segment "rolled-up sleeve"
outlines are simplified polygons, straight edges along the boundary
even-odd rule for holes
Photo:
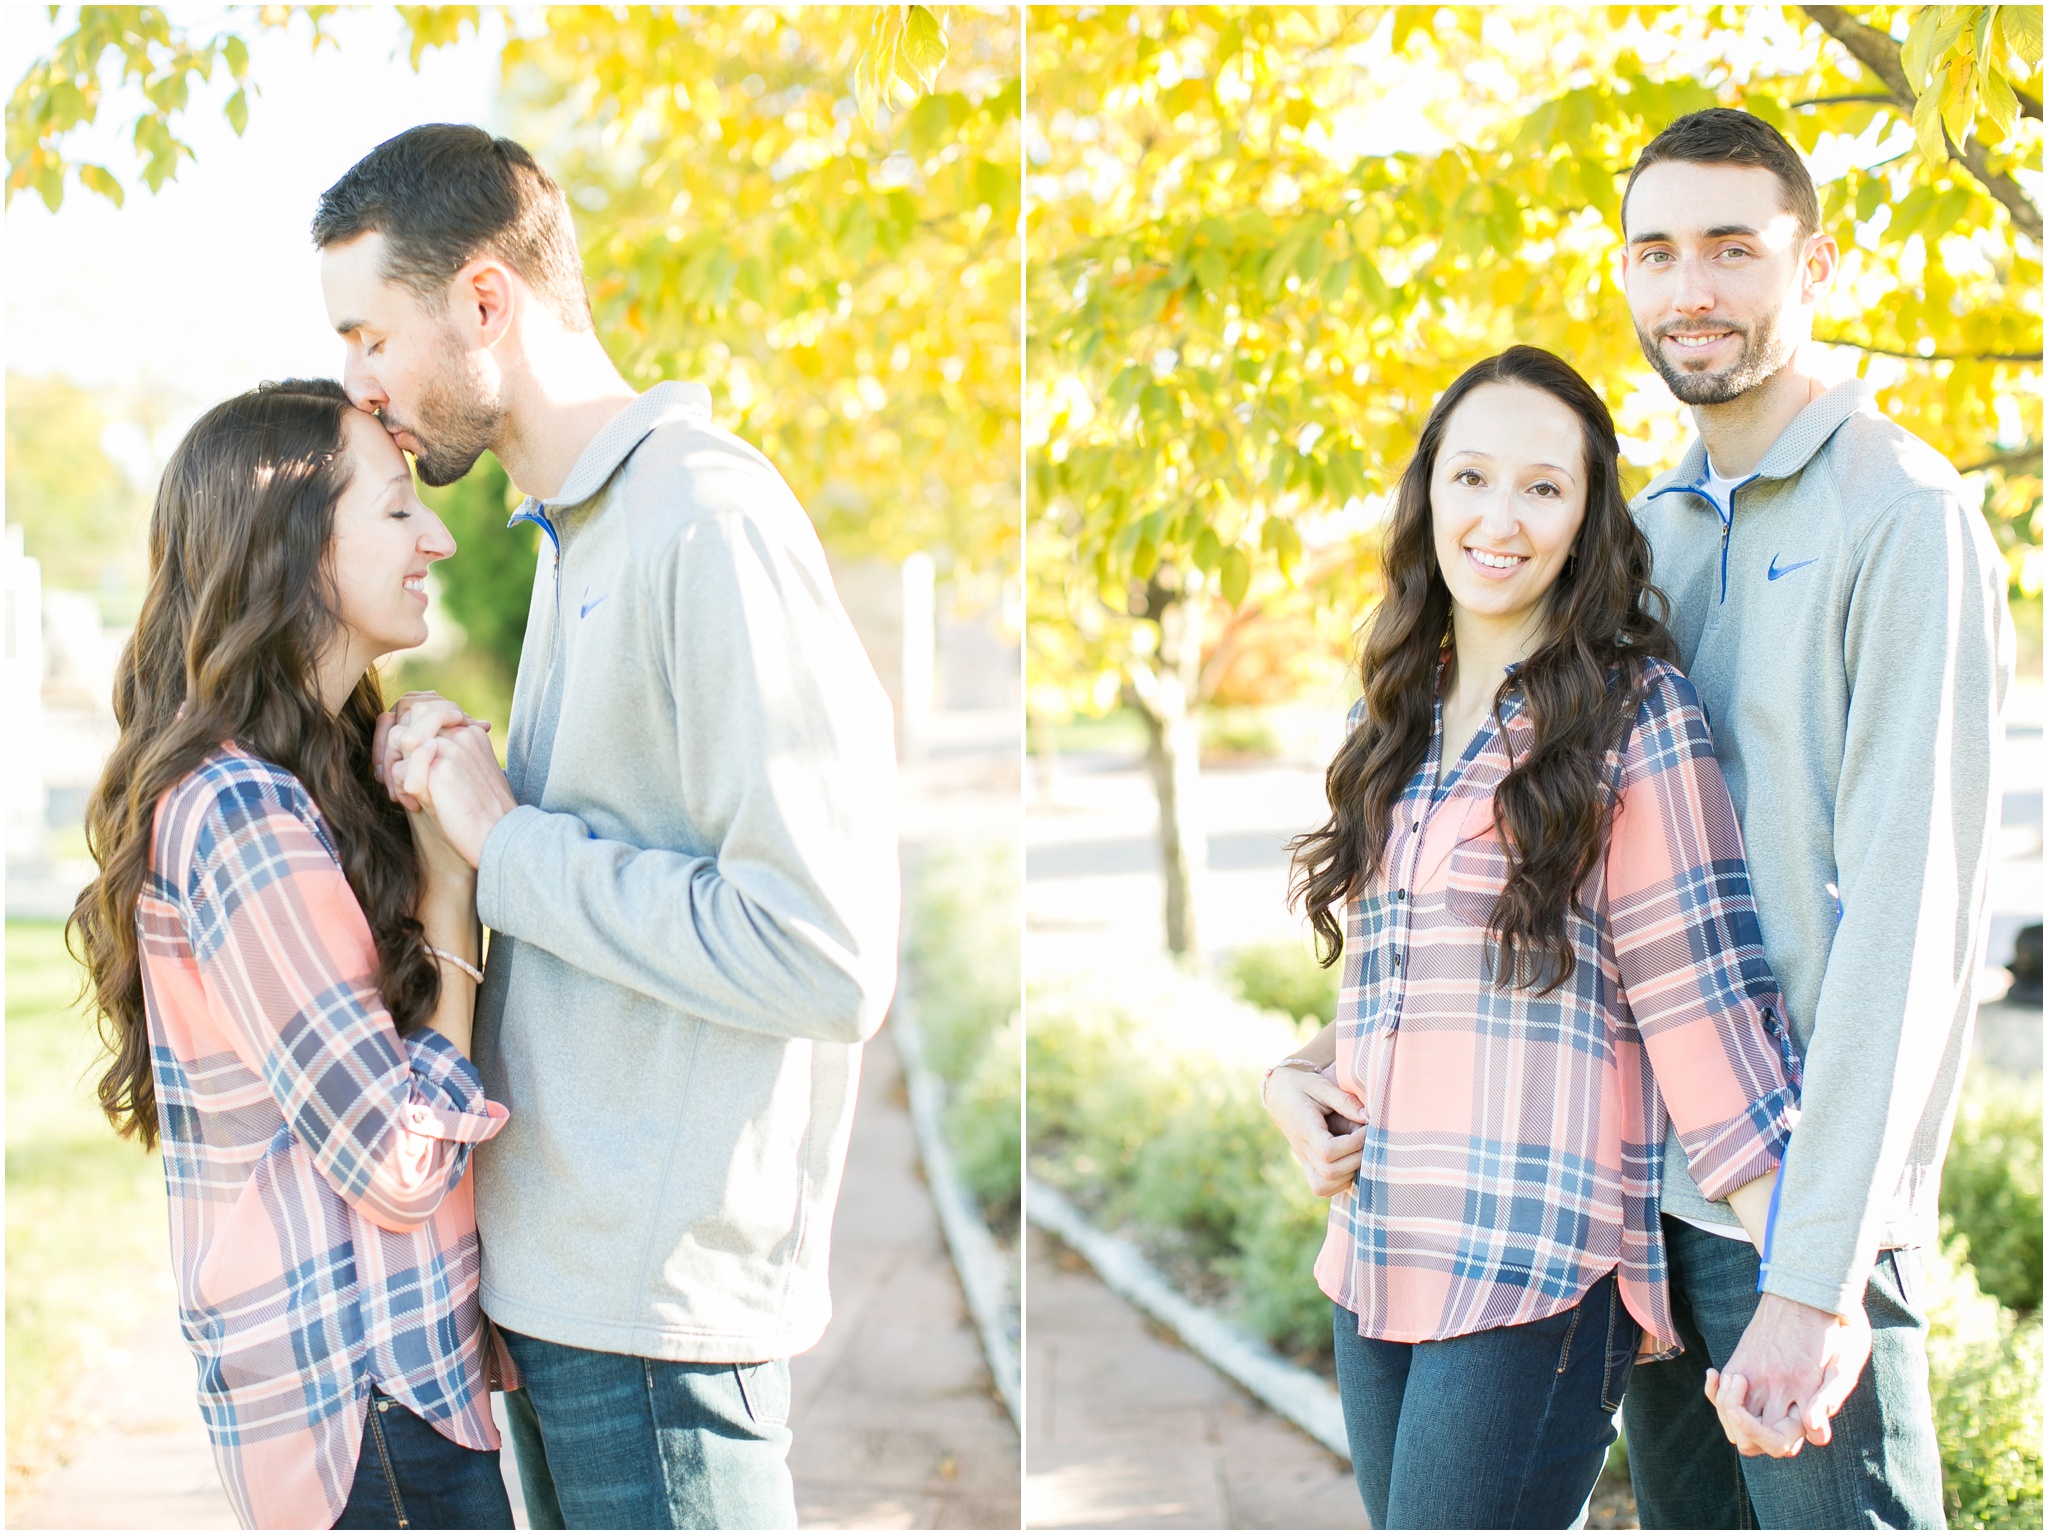
[[[378,1226],[401,1232],[421,1226],[461,1181],[473,1145],[494,1136],[507,1118],[506,1108],[488,1100],[474,1066],[448,1039],[428,1028],[401,1038],[375,986],[376,951],[366,918],[330,848],[310,822],[264,796],[225,785],[202,826],[184,893],[191,943],[202,984],[239,1057],[264,1082],[319,1175],[349,1204]]]
[[[1736,815],[1714,756],[1708,725],[1692,686],[1676,673],[1660,672],[1653,678],[1625,750],[1605,869],[1611,928],[1619,979],[1695,1182],[1708,1199],[1720,1199],[1781,1163],[1798,1118],[1799,1067],[1777,985],[1766,962]]]

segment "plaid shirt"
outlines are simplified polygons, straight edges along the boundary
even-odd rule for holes
[[[1739,832],[1696,693],[1676,669],[1654,663],[1643,704],[1623,750],[1609,754],[1607,782],[1619,789],[1607,849],[1579,891],[1583,911],[1567,917],[1576,970],[1548,997],[1490,983],[1487,924],[1509,869],[1491,807],[1494,789],[1533,743],[1533,724],[1518,690],[1502,709],[1506,738],[1490,718],[1438,783],[1443,746],[1440,704],[1426,761],[1400,797],[1380,876],[1349,906],[1334,1076],[1366,1106],[1368,1128],[1356,1184],[1333,1200],[1316,1274],[1325,1293],[1358,1316],[1361,1336],[1416,1343],[1536,1320],[1569,1310],[1600,1277],[1617,1268],[1624,1302],[1643,1328],[1645,1358],[1677,1354],[1658,1204],[1667,1123],[1675,1123],[1693,1175],[1709,1198],[1720,1198],[1779,1164],[1797,1118],[1798,1069],[1776,984],[1765,962]]]
[[[199,1399],[226,1490],[245,1527],[329,1528],[345,1506],[353,1482],[372,1381],[463,1446],[498,1449],[489,1407],[469,1150],[503,1126],[507,1110],[487,1100],[472,1063],[431,1028],[400,1038],[375,988],[375,945],[319,810],[293,775],[226,745],[164,794],[156,807],[151,867],[138,907],[140,950],[183,1331],[199,1362]]]

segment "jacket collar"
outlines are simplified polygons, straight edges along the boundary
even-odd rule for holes
[[[1858,412],[1875,408],[1875,391],[1866,380],[1859,377],[1847,379],[1808,404],[1787,426],[1742,484],[1759,479],[1788,479],[1797,476],[1843,423]],[[1651,483],[1644,493],[1645,498],[1675,491],[1703,494],[1708,478],[1708,457],[1703,440],[1696,434],[1677,465]]]
[[[544,500],[529,496],[513,515],[512,522],[534,519],[535,514],[573,509],[594,498],[643,439],[658,427],[686,419],[708,424],[712,416],[709,390],[703,384],[667,381],[650,388],[605,425],[581,453],[558,494]]]

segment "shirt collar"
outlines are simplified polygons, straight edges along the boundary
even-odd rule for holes
[[[1755,479],[1787,479],[1798,475],[1840,426],[1857,412],[1875,408],[1875,391],[1865,379],[1855,376],[1834,386],[1806,406],[1780,434],[1742,484]],[[1644,494],[1651,495],[1674,489],[1703,490],[1708,481],[1708,455],[1702,439],[1695,435],[1677,466],[1653,482]]]
[[[668,381],[651,387],[606,424],[584,449],[557,494],[547,498],[527,497],[513,517],[514,523],[538,513],[570,509],[590,500],[603,488],[629,454],[656,428],[676,421],[693,420],[707,425],[712,417],[709,391],[703,384]]]

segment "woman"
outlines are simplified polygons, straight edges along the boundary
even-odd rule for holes
[[[74,911],[113,1060],[100,1085],[100,1102],[121,1132],[163,1147],[182,1326],[199,1363],[199,1396],[226,1491],[250,1527],[512,1528],[491,1415],[468,1153],[505,1123],[467,1058],[479,947],[471,870],[418,813],[409,818],[371,778],[372,744],[382,707],[373,660],[426,639],[424,574],[455,547],[441,521],[418,501],[406,462],[374,417],[353,408],[336,383],[265,384],[203,415],[169,461],[153,508],[150,588],[115,684],[121,737],[89,806],[89,835],[101,871]],[[479,726],[443,737],[441,750],[489,750]]]
[[[1695,693],[1672,665],[1646,543],[1627,515],[1610,415],[1577,373],[1545,351],[1517,346],[1466,371],[1435,404],[1396,497],[1383,555],[1387,591],[1362,645],[1363,698],[1327,778],[1330,820],[1295,844],[1295,888],[1329,961],[1346,956],[1337,1023],[1267,1074],[1267,1104],[1332,1208],[1316,1278],[1333,1301],[1337,1371],[1357,1480],[1374,1528],[1564,1528],[1598,1479],[1633,1359],[1676,1353],[1657,1210],[1668,1115],[1703,1193],[1726,1200],[1761,1247],[1775,1172],[1796,1119],[1796,1064],[1776,987],[1765,965],[1734,816]]]

